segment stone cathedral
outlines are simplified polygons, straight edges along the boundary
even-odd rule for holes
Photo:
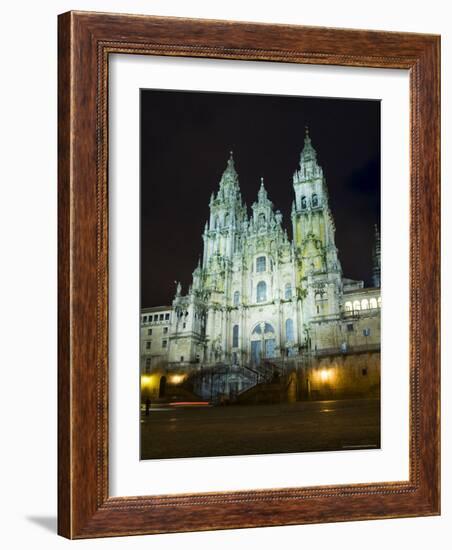
[[[217,190],[210,198],[210,214],[203,233],[203,254],[193,273],[192,283],[185,293],[178,283],[172,305],[143,309],[141,313],[141,370],[148,373],[159,366],[168,372],[185,373],[205,368],[220,369],[239,367],[258,372],[259,366],[294,361],[308,354],[346,353],[370,347],[380,348],[380,242],[378,228],[375,228],[373,287],[366,288],[363,282],[344,278],[335,241],[335,225],[329,205],[327,184],[307,129],[299,164],[293,176],[292,241],[283,226],[283,217],[270,200],[263,178],[250,214],[242,199],[238,176],[231,153]],[[246,385],[244,375],[237,381]]]

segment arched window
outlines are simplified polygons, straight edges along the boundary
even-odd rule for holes
[[[293,342],[294,340],[294,331],[293,320],[291,319],[286,319],[285,323],[286,339],[287,342]]]
[[[263,302],[267,300],[267,286],[265,282],[264,281],[260,281],[257,286],[256,299],[257,302]]]
[[[352,302],[349,301],[345,303],[345,311],[352,311],[353,307]]]
[[[275,331],[272,325],[266,322],[259,322],[254,328],[251,335],[251,359],[253,364],[259,364],[262,358],[264,357],[268,358],[275,357],[276,351],[276,346]]]
[[[233,348],[237,348],[239,345],[239,326],[234,324],[233,329],[232,342],[232,346]]]
[[[376,309],[377,307],[377,300],[375,298],[371,298],[369,301],[369,305],[371,309]]]
[[[379,297],[378,300],[378,307],[381,308],[381,297]]]
[[[266,258],[265,256],[261,256],[256,259],[256,271],[259,272],[265,272],[266,270]]]
[[[233,305],[238,307],[240,299],[240,295],[239,291],[235,291],[233,297]]]
[[[361,309],[361,305],[360,301],[357,300],[353,302],[353,308],[355,311],[359,311]]]
[[[260,213],[258,217],[258,223],[259,227],[261,227],[265,225],[266,220],[265,215],[264,213]]]
[[[369,309],[369,303],[367,299],[363,299],[361,302],[361,308],[362,310],[366,310]]]
[[[284,291],[284,296],[286,300],[288,300],[292,299],[292,288],[291,283],[286,283]]]
[[[304,209],[305,209],[307,205],[306,201],[306,197],[304,195],[301,199],[301,208]]]
[[[229,213],[226,213],[224,219],[224,225],[227,226],[229,225],[230,216]]]
[[[253,330],[252,333],[254,335],[261,335],[262,333],[261,327],[259,323]]]
[[[219,226],[219,220],[218,215],[215,219],[214,223],[214,227],[216,230]]]
[[[313,207],[317,207],[318,205],[318,198],[317,194],[313,194],[312,197],[312,205]]]

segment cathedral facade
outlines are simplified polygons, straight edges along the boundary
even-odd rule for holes
[[[203,254],[193,273],[192,283],[185,293],[178,283],[172,306],[143,309],[141,313],[141,372],[150,372],[159,365],[171,372],[183,372],[206,367],[237,366],[256,367],[264,362],[294,361],[305,354],[346,353],[380,346],[380,247],[377,227],[374,255],[373,287],[367,289],[363,282],[344,278],[335,241],[335,225],[329,205],[327,183],[307,130],[299,164],[293,176],[292,240],[283,226],[283,215],[273,205],[262,181],[250,214],[242,199],[238,176],[231,153],[217,190],[210,198],[210,214],[203,233]]]

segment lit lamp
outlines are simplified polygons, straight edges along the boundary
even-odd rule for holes
[[[329,376],[330,376],[328,371],[329,370],[323,369],[320,374],[320,379],[321,377],[322,382],[326,382],[329,378]]]
[[[170,380],[172,384],[176,384],[175,385],[182,383],[185,377],[183,376],[185,375],[178,375],[176,374],[172,376]]]
[[[151,375],[147,374],[142,374],[140,380],[141,402],[146,404],[146,416],[150,415],[149,414],[150,405],[151,401],[150,400],[151,394],[152,380]]]
[[[150,387],[151,385],[151,375],[147,374],[143,374],[142,376],[141,374],[141,387],[142,391]]]

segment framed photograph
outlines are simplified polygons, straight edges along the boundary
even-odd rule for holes
[[[440,514],[439,379],[439,180],[439,36],[82,12],[70,12],[59,16],[59,534],[69,538],[81,538],[431,515]]]

